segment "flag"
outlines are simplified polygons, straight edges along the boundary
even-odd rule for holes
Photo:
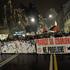
[[[60,30],[59,26],[55,20],[55,25],[50,28],[50,30],[56,32],[60,32]]]

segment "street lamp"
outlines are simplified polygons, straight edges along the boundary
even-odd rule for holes
[[[49,14],[49,19],[52,19],[53,21],[54,17],[52,14],[51,14]],[[55,26],[57,26],[57,21],[55,19]]]
[[[33,17],[31,17],[30,20],[32,23],[35,23],[35,18]]]
[[[49,14],[49,18],[53,18],[53,15],[51,14]]]
[[[21,21],[18,21],[19,26],[21,23]]]

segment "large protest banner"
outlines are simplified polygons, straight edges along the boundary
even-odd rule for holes
[[[36,53],[37,51],[38,54],[51,53],[49,52],[53,53],[51,52],[60,53],[61,52],[66,53],[70,53],[70,37],[60,37],[54,38],[55,37],[51,38],[45,38],[32,40],[26,41],[23,40],[21,41],[18,40],[14,41],[3,42],[2,46],[1,44],[0,47],[0,52],[3,53]]]
[[[61,37],[53,38],[55,37],[51,38],[47,38],[37,39],[34,41],[36,41],[37,49],[37,53],[39,53],[43,54],[44,52],[44,48],[46,48],[46,52],[50,53],[49,52],[49,47],[51,47],[50,49],[52,52],[52,49],[56,51],[54,52],[57,52],[57,50],[61,52],[61,50],[64,51],[65,54],[68,50],[66,50],[67,48],[65,47],[70,46],[70,37]]]

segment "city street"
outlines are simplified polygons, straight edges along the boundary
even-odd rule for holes
[[[70,70],[70,0],[36,0],[0,0],[0,70]]]
[[[57,60],[58,66],[58,70],[69,70],[70,68],[70,54],[62,54],[64,55],[60,54],[62,55],[57,55]]]
[[[5,65],[2,67],[0,68],[3,70],[47,70],[45,69],[49,70],[49,55],[43,55],[29,54],[18,54],[20,55],[16,57],[16,58],[9,62]]]
[[[0,54],[0,62],[4,61],[4,60],[8,59],[11,56],[11,54],[8,54],[6,53],[5,54],[3,53],[3,54]],[[13,55],[13,54],[12,55]]]
[[[68,54],[60,54],[55,56],[54,55],[53,53],[52,57],[48,54],[43,55],[31,54],[20,54],[13,59],[4,65],[0,68],[2,70],[68,70],[70,67],[70,55]],[[50,64],[51,62],[50,58],[53,58],[54,57],[54,59],[52,59],[52,64]],[[49,65],[52,65],[52,68],[50,68],[51,66]],[[56,56],[57,59],[55,59]],[[5,55],[6,55],[6,54],[5,53]],[[13,55],[12,54],[12,56],[13,56]],[[53,60],[54,60],[54,61],[53,62]],[[56,60],[57,60],[57,61],[56,62]],[[57,63],[57,64],[56,65],[56,63]]]

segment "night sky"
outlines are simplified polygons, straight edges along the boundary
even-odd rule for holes
[[[69,0],[35,0],[36,5],[40,13],[44,16],[45,16],[47,11],[51,8],[55,8],[58,13],[61,9],[62,11],[62,5],[68,1]],[[33,1],[34,0],[15,0],[16,4],[18,5],[25,4],[23,5],[28,6],[29,3]]]
[[[58,13],[61,9],[62,5],[68,1],[69,0],[34,0],[35,2],[39,12],[43,15],[45,15],[48,10],[48,9],[53,8],[55,8]],[[27,5],[33,1],[33,0],[11,0],[14,1],[15,5],[22,7],[20,6],[24,4],[25,6],[29,6]],[[9,1],[7,0],[0,0],[0,7],[1,9],[1,5],[2,5],[4,1]]]
[[[11,0],[14,7],[15,5],[15,8],[21,8],[22,7],[23,9],[24,6],[28,7],[29,5],[29,3],[33,3],[33,1],[36,1],[34,3],[37,8],[37,9],[42,16],[45,17],[46,17],[47,14],[49,9],[52,8],[54,8],[58,14],[62,9],[63,4],[67,2],[68,0]],[[4,16],[5,18],[4,11],[4,4],[7,4],[7,9],[8,7],[8,0],[0,0],[0,26],[4,26]],[[8,16],[8,11],[7,14]]]

